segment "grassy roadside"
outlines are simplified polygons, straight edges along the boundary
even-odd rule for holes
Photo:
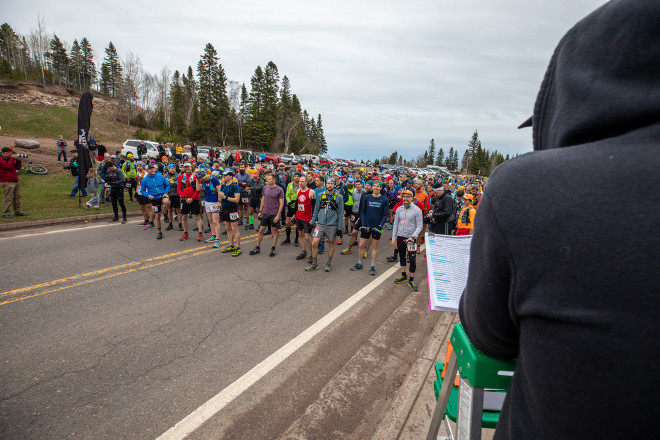
[[[77,122],[77,109],[73,108],[53,106],[38,106],[30,104],[0,101],[0,124],[3,133],[8,133],[29,138],[51,138],[54,142],[60,134],[70,140],[76,138]],[[126,125],[109,118],[101,112],[93,112],[90,123],[91,133],[102,142],[115,142],[122,143],[127,139],[131,139],[136,127]]]
[[[102,205],[98,211],[93,209],[87,210],[83,205],[91,197],[83,197],[81,206],[79,208],[78,197],[68,197],[73,187],[73,176],[68,172],[62,172],[50,173],[44,176],[31,174],[20,171],[19,180],[21,184],[21,209],[30,215],[26,217],[16,217],[9,219],[0,217],[0,224],[25,221],[72,217],[94,213],[112,213],[111,205]],[[126,203],[128,212],[139,211],[138,203]],[[128,196],[124,199],[127,202]],[[11,212],[13,216],[13,207]]]

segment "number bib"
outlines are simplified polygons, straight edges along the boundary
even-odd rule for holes
[[[242,197],[241,200],[243,204],[247,204],[249,202],[249,198],[247,197]]]
[[[413,243],[408,242],[407,245],[407,250],[410,252],[416,252],[417,250],[417,246],[416,242],[411,242]]]
[[[239,218],[239,213],[237,212],[231,212],[233,213],[229,213],[229,219],[232,221],[238,220]]]
[[[152,205],[152,209],[154,213],[155,213],[159,212],[159,210],[158,206],[156,206]]]
[[[301,204],[298,204],[297,210],[300,211],[305,211],[305,206]]]
[[[314,229],[312,234],[313,236],[314,237],[318,237],[319,233],[318,229]]]

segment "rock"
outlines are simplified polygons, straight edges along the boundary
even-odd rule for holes
[[[39,142],[35,140],[25,139],[16,139],[14,142],[15,147],[27,149],[36,149],[40,148],[40,144]]]

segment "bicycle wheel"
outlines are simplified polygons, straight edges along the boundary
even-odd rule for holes
[[[29,171],[34,174],[41,175],[45,175],[47,174],[49,170],[46,167],[42,166],[35,166],[37,165],[29,167]]]

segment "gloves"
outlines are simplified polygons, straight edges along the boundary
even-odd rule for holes
[[[361,231],[359,232],[368,232],[370,228],[369,228],[365,226],[361,226],[359,230]]]
[[[383,231],[383,227],[381,226],[379,226],[375,228],[372,228],[372,231],[379,234],[382,234]]]

